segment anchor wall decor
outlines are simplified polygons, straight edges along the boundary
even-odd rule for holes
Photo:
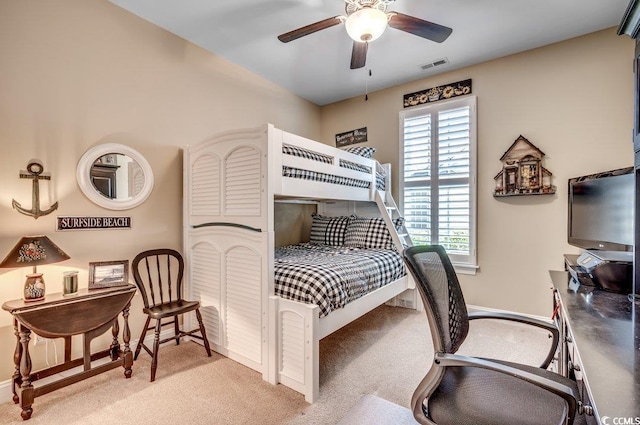
[[[42,163],[43,162],[37,159],[31,159],[27,165],[27,170],[20,170],[19,178],[32,179],[32,207],[30,210],[22,207],[15,199],[12,199],[12,207],[22,214],[33,217],[36,219],[49,214],[58,208],[58,202],[55,203],[45,210],[40,210],[39,189],[39,180],[51,180],[50,173],[43,173],[44,168]]]

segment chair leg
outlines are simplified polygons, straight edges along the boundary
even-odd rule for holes
[[[211,357],[211,351],[210,347],[203,322],[201,314],[198,308],[195,310],[199,326],[200,332],[203,339],[204,344],[208,357]]]
[[[174,325],[175,339],[176,345],[179,345],[180,341],[180,332],[178,320],[178,316],[174,316],[173,321],[174,321]]]
[[[149,325],[150,319],[150,317],[148,316],[145,323],[142,333],[137,345],[134,356],[134,360],[137,360],[144,342]]]
[[[154,339],[153,352],[152,360],[151,365],[151,377],[150,381],[153,382],[155,379],[156,372],[158,360],[158,356],[159,346],[161,327],[162,327],[160,319],[157,319],[156,322]]]

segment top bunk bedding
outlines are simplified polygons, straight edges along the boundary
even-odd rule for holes
[[[283,165],[282,170],[282,176],[287,177],[295,178],[360,188],[370,188],[371,182],[365,180],[335,175]],[[322,163],[329,164],[333,164],[333,157],[306,149],[298,146],[283,144],[282,149],[282,154],[303,158]],[[339,159],[339,166],[343,168],[370,174],[372,173],[372,168],[367,166],[343,159]],[[370,159],[375,152],[375,148],[361,146],[343,149],[346,151]],[[375,160],[376,168],[376,190],[385,190],[385,171],[379,162]]]
[[[404,276],[405,272],[402,256],[396,250],[325,245],[310,243],[304,243],[276,248],[274,269],[275,281],[275,294],[284,298],[309,304],[317,304],[320,309],[320,317],[326,316],[331,312],[364,295]]]

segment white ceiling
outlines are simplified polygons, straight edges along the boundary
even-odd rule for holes
[[[624,14],[628,0],[396,0],[386,11],[396,11],[450,27],[454,32],[444,43],[440,44],[389,27],[381,37],[370,44],[365,69],[350,70],[352,42],[341,24],[284,44],[277,39],[278,35],[311,23],[345,13],[344,0],[108,0],[129,11],[211,52],[239,65],[316,104],[323,105],[415,80],[618,25]],[[428,71],[422,70],[419,66],[446,57],[450,63]]]

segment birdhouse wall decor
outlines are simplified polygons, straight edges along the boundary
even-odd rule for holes
[[[552,183],[552,173],[542,166],[542,161],[545,154],[527,139],[520,135],[503,155],[500,160],[503,164],[502,169],[494,178],[495,182],[494,197],[549,194],[554,194],[557,188]]]

